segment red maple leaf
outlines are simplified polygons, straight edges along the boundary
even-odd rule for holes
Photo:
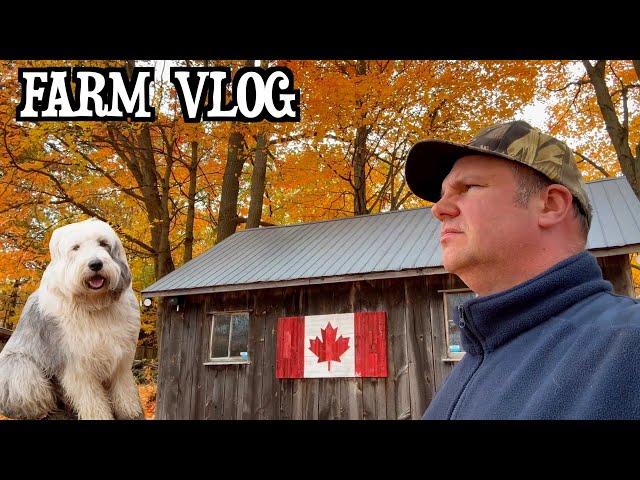
[[[318,363],[326,361],[328,362],[328,368],[330,372],[331,360],[340,362],[340,357],[349,347],[349,338],[345,338],[341,336],[336,341],[337,328],[333,328],[329,322],[325,328],[326,329],[321,329],[321,334],[324,340],[320,340],[317,336],[314,340],[310,340],[310,349],[318,358]]]

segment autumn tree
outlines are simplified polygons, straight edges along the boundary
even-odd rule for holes
[[[638,133],[640,118],[637,114],[640,84],[640,61],[636,60],[629,62],[614,62],[603,60],[597,60],[594,64],[584,59],[583,64],[587,74],[588,81],[594,90],[595,98],[612,145],[623,173],[629,182],[636,195],[640,200],[640,139]],[[608,83],[607,76],[611,79]]]
[[[303,121],[297,130],[290,134],[298,140],[277,146],[274,172],[267,179],[267,184],[283,186],[277,197],[291,192],[289,199],[278,198],[279,204],[273,208],[277,216],[283,202],[288,204],[287,213],[309,219],[377,212],[422,204],[408,190],[404,177],[404,163],[410,147],[419,140],[428,137],[467,142],[480,127],[513,118],[522,106],[531,100],[535,91],[537,71],[536,62],[417,61],[368,60],[289,61],[284,64],[293,70],[300,88]]]
[[[574,150],[584,177],[586,181],[624,174],[636,196],[640,197],[640,62],[628,60],[605,60],[585,61],[546,61],[540,69],[541,86],[539,100],[548,106],[548,125],[550,131],[564,139]],[[635,287],[640,292],[640,267],[635,253],[631,258]]]

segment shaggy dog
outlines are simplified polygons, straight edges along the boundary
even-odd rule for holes
[[[131,369],[140,327],[140,314],[136,298],[131,287],[131,277],[122,243],[112,229],[102,221],[91,219],[61,227],[54,231],[50,241],[51,262],[44,272],[39,288],[27,300],[16,329],[0,354],[0,413],[8,417],[32,419],[50,417],[61,408],[72,411],[80,419],[144,419],[141,402]]]

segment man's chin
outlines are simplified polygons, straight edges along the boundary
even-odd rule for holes
[[[448,251],[444,253],[443,258],[443,265],[446,271],[450,273],[456,274],[464,266],[465,262],[461,255],[457,254],[456,256],[455,252]]]

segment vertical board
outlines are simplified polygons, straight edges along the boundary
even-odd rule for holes
[[[394,363],[395,371],[392,375],[395,383],[395,403],[396,409],[394,419],[411,419],[410,390],[407,351],[407,345],[405,321],[404,288],[403,282],[392,279],[387,279],[383,281],[385,288],[385,298],[389,303],[388,311],[390,327],[390,333],[393,338],[393,342],[394,348],[392,352]]]
[[[160,345],[158,361],[158,374],[155,418],[161,420],[167,419],[167,405],[169,367],[170,347],[171,323],[168,306],[165,301],[163,304],[164,314],[164,322],[162,334],[160,341]]]
[[[282,310],[283,293],[283,289],[265,290],[265,295],[261,296],[263,303],[263,307],[266,312],[265,320],[264,339],[264,349],[262,371],[262,399],[259,419],[276,419],[280,404],[279,385],[275,373],[275,359],[276,355],[275,348],[276,340],[275,336],[276,330],[276,321]]]
[[[249,349],[250,363],[247,370],[246,393],[244,401],[243,418],[250,419],[258,419],[261,406],[262,392],[263,359],[265,343],[265,324],[266,312],[262,307],[263,303],[261,299],[264,294],[263,290],[251,292],[253,303],[250,330],[250,342]]]
[[[236,411],[236,404],[237,386],[239,369],[239,365],[224,365],[225,374],[225,378],[223,394],[223,405],[222,420],[231,420],[235,419]]]
[[[293,418],[293,393],[295,380],[291,379],[277,380],[277,385],[279,392],[280,404],[276,418],[286,420]],[[283,298],[281,305],[280,316],[287,316],[299,314],[299,287],[283,288]],[[277,334],[280,329],[276,329]]]
[[[171,420],[176,419],[178,406],[182,396],[179,383],[181,352],[180,344],[182,340],[182,334],[184,323],[184,308],[181,312],[176,311],[174,306],[170,311],[168,318],[171,323],[169,345],[168,373],[167,380],[165,387],[165,395],[166,401],[164,418]]]
[[[386,312],[357,312],[354,317],[355,341],[357,346],[356,351],[356,374],[363,377],[387,377],[387,347],[386,343],[387,335],[387,317]]]
[[[276,352],[276,377],[280,379],[287,378],[302,378],[304,374],[304,359],[303,355],[304,345],[304,316],[296,316],[294,317],[281,317],[277,319]]]
[[[409,376],[411,396],[411,410],[413,419],[420,419],[435,392],[433,366],[433,356],[431,336],[431,323],[429,308],[429,297],[432,293],[426,277],[404,278],[407,337],[407,349],[409,364]]]
[[[344,419],[357,420],[362,419],[363,402],[362,393],[363,378],[337,378],[339,394],[339,418]],[[335,284],[332,289],[333,297],[333,308],[335,313],[345,313],[356,312],[354,304],[354,285],[351,281],[346,283]]]
[[[384,419],[388,418],[386,409],[387,401],[387,385],[391,384],[390,390],[393,391],[393,387],[392,382],[389,377],[393,367],[391,352],[393,348],[392,340],[387,332],[387,378],[362,378],[362,419]],[[377,311],[387,311],[388,307],[383,298],[384,296],[382,291],[383,285],[380,280],[376,282],[362,281],[354,282],[351,294],[354,310],[358,312]],[[389,326],[389,318],[387,315],[387,330]]]
[[[208,295],[204,307],[201,330],[200,347],[200,363],[202,371],[200,383],[202,384],[202,390],[200,394],[200,405],[198,411],[198,418],[205,420],[209,420],[213,418],[213,384],[215,377],[212,368],[204,364],[209,361],[209,341],[211,334],[211,316],[207,313],[214,309],[214,295]]]
[[[202,407],[204,403],[204,393],[205,367],[201,361],[202,355],[202,345],[203,331],[205,320],[205,312],[206,296],[202,296],[199,301],[199,307],[195,319],[196,324],[194,330],[195,337],[194,342],[194,349],[192,363],[194,371],[194,377],[193,381],[194,385],[191,403],[191,419],[204,419]]]
[[[292,413],[291,418],[299,420],[304,418],[304,399],[303,390],[304,380],[292,380]],[[304,304],[304,288],[300,287],[295,289],[295,307],[292,308],[292,312],[298,315],[302,315]]]
[[[194,419],[194,398],[196,394],[198,369],[196,354],[197,328],[197,321],[201,311],[201,303],[195,303],[193,298],[187,298],[184,305],[184,315],[182,335],[182,339],[179,345],[180,353],[180,364],[182,367],[179,374],[179,389],[182,394],[175,418],[185,420]]]
[[[303,382],[303,397],[304,413],[303,418],[308,419],[319,419],[320,411],[319,404],[321,387],[323,390],[323,398],[326,405],[326,393],[323,387],[322,379],[305,379]],[[317,285],[311,285],[304,289],[303,303],[304,307],[302,314],[307,315],[315,315],[329,313],[325,301],[327,289],[325,286]],[[329,414],[328,407],[323,407],[323,417],[327,418]],[[304,348],[308,348],[307,344]]]

